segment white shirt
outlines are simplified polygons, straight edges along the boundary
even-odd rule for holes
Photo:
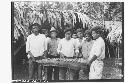
[[[33,55],[35,57],[42,56],[44,51],[47,49],[46,43],[46,39],[45,35],[41,34],[40,34],[36,36],[33,34],[32,34],[27,37],[26,48],[26,52],[30,51]],[[30,57],[29,54],[28,57]]]
[[[66,40],[66,38],[64,38],[60,40],[58,45],[57,52],[59,53],[60,52],[64,54],[65,56],[69,57],[73,57],[75,53],[75,52],[79,52],[78,49],[75,39],[71,38],[70,40]]]
[[[103,37],[99,37],[99,38],[95,40],[91,50],[90,53],[89,59],[90,61],[95,54],[97,56],[97,60],[101,60],[105,58],[105,43],[103,39],[101,38]]]

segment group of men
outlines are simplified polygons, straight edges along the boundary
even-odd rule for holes
[[[63,39],[57,38],[58,32],[54,27],[51,28],[50,33],[50,38],[43,34],[40,34],[39,31],[39,24],[35,23],[30,27],[30,29],[32,32],[32,34],[27,37],[26,48],[26,52],[28,53],[29,63],[29,79],[33,79],[34,73],[35,75],[35,70],[37,70],[38,79],[42,80],[42,72],[43,66],[35,62],[38,60],[45,58],[70,58],[68,57],[77,58],[83,58],[87,61],[86,62],[85,64],[88,65],[87,71],[82,71],[88,74],[88,79],[102,79],[103,64],[103,60],[105,57],[105,43],[103,39],[100,35],[100,27],[94,27],[90,30],[86,30],[85,33],[80,29],[77,29],[75,33],[72,33],[72,30],[68,28],[71,26],[65,26],[66,30],[64,30],[65,36]],[[67,80],[66,75],[67,77],[67,72],[71,72],[68,74],[72,74],[70,76],[70,80],[78,80],[79,78],[79,70],[76,70],[70,69],[70,71],[67,70],[69,69],[65,67],[49,66],[47,68],[47,80],[52,80],[52,72],[54,75],[54,80]],[[83,35],[84,34],[85,34],[84,38]]]

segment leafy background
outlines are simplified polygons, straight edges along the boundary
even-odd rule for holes
[[[81,28],[85,30],[92,28],[95,26],[102,26],[102,29],[105,31],[109,30],[111,28],[110,34],[107,37],[111,43],[112,41],[119,42],[122,38],[122,24],[123,18],[122,20],[123,13],[122,11],[123,7],[123,3],[121,2],[68,2],[50,1],[15,1],[14,4],[14,18],[13,16],[14,22],[14,27],[13,25],[14,31],[14,36],[12,37],[12,41],[13,41],[16,47],[19,47],[23,44],[21,43],[25,43],[27,36],[31,34],[29,28],[30,25],[34,23],[39,23],[41,26],[41,31],[43,28],[49,30],[53,26],[57,29],[60,34],[59,33],[59,37],[63,38],[63,35],[62,35],[65,28],[64,26],[68,24],[74,31],[79,28]],[[17,46],[16,45],[17,43]]]

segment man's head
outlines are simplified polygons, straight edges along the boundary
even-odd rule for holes
[[[72,38],[76,39],[77,37],[77,35],[75,31],[72,35]]]
[[[92,38],[91,31],[90,30],[86,30],[85,33],[85,37],[87,41],[90,41]]]
[[[48,34],[48,30],[46,29],[42,29],[42,34],[44,34],[47,38]]]
[[[54,31],[52,32],[51,33],[51,38],[56,38],[57,34],[58,33]]]
[[[57,34],[57,32],[55,28],[53,26],[50,31],[51,37],[52,38],[56,38]]]
[[[38,23],[34,23],[34,24],[30,26],[30,31],[31,29],[32,33],[36,34],[39,33],[39,29],[40,25]]]
[[[99,38],[101,33],[101,28],[98,26],[95,27],[91,29],[92,36],[94,40]]]
[[[65,37],[68,41],[71,37],[71,29],[67,29],[66,31],[65,29]]]
[[[78,38],[82,38],[83,36],[83,30],[81,29],[77,29],[77,34]]]

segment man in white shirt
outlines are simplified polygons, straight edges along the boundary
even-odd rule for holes
[[[86,30],[85,33],[85,40],[86,41],[82,42],[81,46],[83,46],[81,48],[83,59],[87,60],[90,54],[90,52],[92,48],[94,41],[93,43],[91,32],[90,30]],[[89,68],[85,68],[84,70],[80,70],[79,75],[80,79],[84,79],[82,78],[86,79],[84,78],[88,79],[89,73]]]
[[[90,53],[90,55],[87,61],[87,64],[90,66],[89,79],[101,79],[102,77],[103,66],[104,66],[103,60],[105,57],[105,43],[101,36],[100,35],[101,31],[100,27],[96,26],[98,27],[95,27],[91,30],[92,32],[93,39],[95,40],[91,50]]]
[[[67,57],[71,57],[78,56],[78,51],[79,53],[77,45],[75,40],[71,38],[71,29],[67,29],[66,31],[65,29],[65,38],[61,39],[58,45],[57,51],[60,55],[60,56],[64,58]],[[66,80],[66,76],[67,68],[62,67],[61,69],[60,67],[60,76],[61,74],[60,79],[62,80]],[[71,80],[72,80],[74,76],[74,72],[70,71],[70,74],[73,74],[71,76]]]
[[[35,23],[29,28],[31,28],[32,34],[27,37],[26,48],[26,52],[28,53],[29,63],[29,79],[32,79],[34,74],[35,68],[38,68],[38,78],[41,79],[41,75],[42,71],[41,73],[42,66],[40,64],[38,65],[35,61],[35,60],[43,58],[44,52],[45,52],[47,48],[46,43],[46,39],[45,35],[39,33],[39,27],[40,25],[36,23]]]
[[[82,57],[82,50],[81,52],[82,45],[83,41],[84,43],[85,38],[83,36],[83,30],[81,29],[77,29],[76,33],[77,31],[77,37],[79,38],[76,39],[79,50],[79,57]]]

